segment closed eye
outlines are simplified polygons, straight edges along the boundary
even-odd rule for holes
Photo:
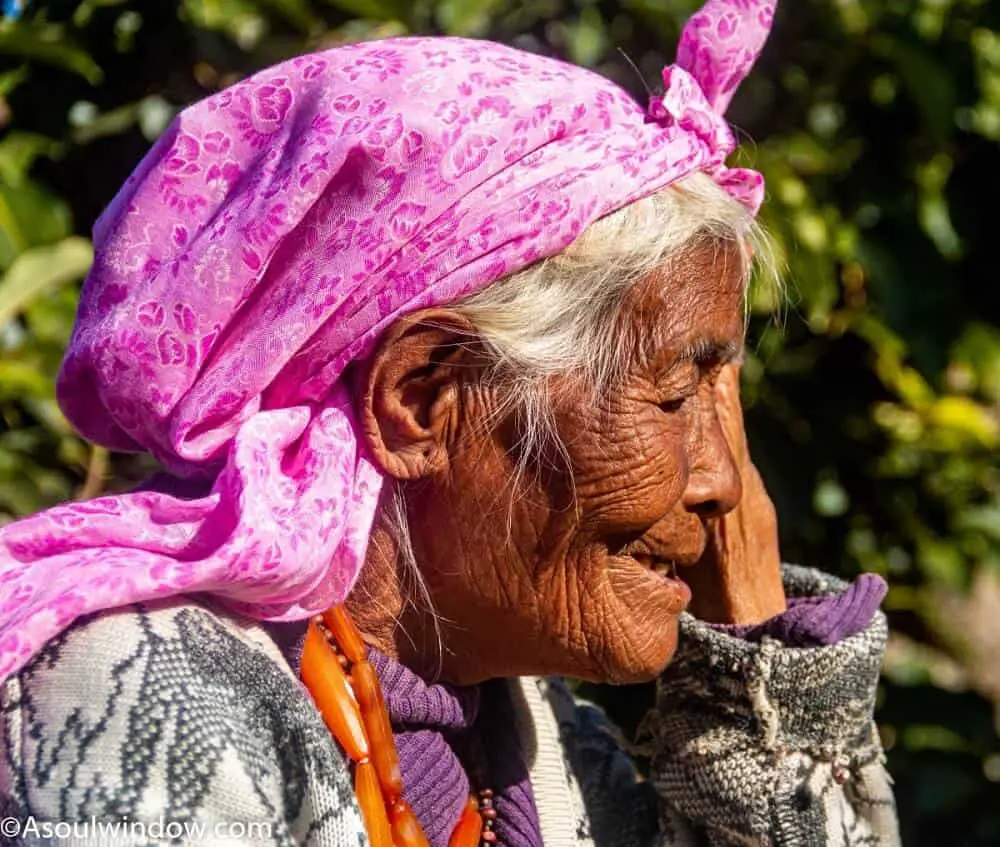
[[[697,395],[702,377],[697,364],[689,361],[681,361],[676,363],[669,376],[659,388],[659,397],[661,398],[657,404],[660,409],[667,413],[678,412],[682,410],[689,399]]]
[[[659,408],[663,411],[669,413],[677,412],[682,409],[689,398],[687,397],[681,397],[659,403]]]

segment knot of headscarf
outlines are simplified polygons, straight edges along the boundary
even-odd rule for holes
[[[734,134],[725,118],[711,107],[697,82],[687,71],[675,64],[664,68],[663,77],[665,91],[663,95],[651,98],[649,110],[651,116],[666,126],[676,125],[679,129],[699,139],[709,151],[712,164],[716,167],[723,164],[726,158],[735,148]]]
[[[0,529],[0,677],[15,671],[80,615],[138,601],[191,592],[209,593],[247,614],[271,620],[299,620],[345,598],[363,564],[383,476],[365,454],[344,369],[367,358],[387,325],[418,308],[448,304],[565,247],[595,220],[696,171],[706,171],[753,212],[762,198],[760,174],[726,167],[723,110],[765,40],[776,0],[710,0],[685,28],[663,109],[673,121],[655,121],[620,88],[592,72],[489,42],[447,38],[406,38],[351,45],[297,58],[262,72],[183,111],[153,147],[94,226],[95,262],[82,290],[77,320],[57,385],[58,400],[83,435],[114,450],[148,450],[177,476],[203,480],[205,496],[181,498],[162,486],[54,508]]]

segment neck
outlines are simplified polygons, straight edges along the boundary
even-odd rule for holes
[[[435,681],[441,676],[442,649],[434,615],[427,601],[416,589],[417,575],[405,573],[397,543],[382,521],[377,521],[370,542],[364,568],[345,604],[367,643],[386,656],[396,660],[428,681]]]

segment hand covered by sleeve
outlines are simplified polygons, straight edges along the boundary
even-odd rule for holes
[[[659,680],[656,709],[645,722],[653,752],[651,778],[664,804],[664,843],[671,843],[669,820],[679,818],[703,833],[711,845],[798,845],[816,847],[899,844],[894,802],[877,731],[872,718],[880,666],[887,637],[886,619],[876,608],[883,591],[876,583],[854,587],[812,569],[784,566],[784,590],[791,600],[789,610],[758,626],[736,628],[707,624],[687,614],[682,620],[679,653]],[[792,646],[802,642],[819,646]]]

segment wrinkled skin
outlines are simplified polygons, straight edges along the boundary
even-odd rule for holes
[[[414,553],[440,621],[442,650],[426,602],[407,603],[412,580],[397,572],[391,534],[377,525],[364,572],[348,604],[369,641],[425,675],[463,684],[521,674],[564,674],[597,681],[634,682],[653,678],[668,664],[676,648],[678,616],[691,598],[685,582],[666,576],[674,571],[693,585],[692,611],[712,621],[760,621],[783,610],[773,509],[746,451],[735,363],[743,341],[744,264],[735,245],[705,243],[672,260],[635,286],[621,333],[629,361],[624,382],[602,396],[568,376],[551,381],[555,421],[565,455],[527,456],[527,472],[518,474],[521,438],[516,418],[503,414],[502,389],[482,379],[482,353],[467,343],[472,327],[452,310],[428,310],[396,324],[385,336],[368,375],[361,415],[371,453],[389,475],[402,481]]]

